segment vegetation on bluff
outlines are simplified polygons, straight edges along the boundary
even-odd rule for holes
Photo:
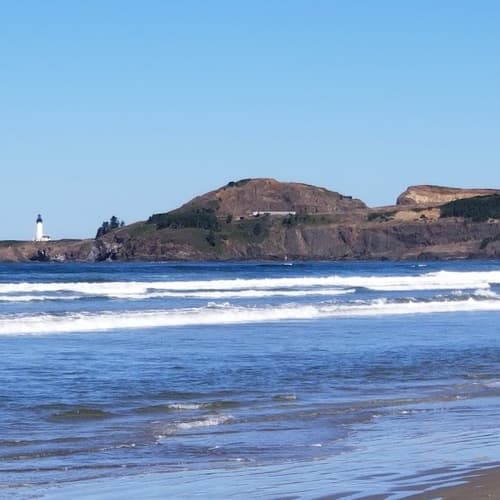
[[[168,228],[175,229],[190,228],[203,229],[215,231],[219,229],[219,223],[214,209],[205,207],[197,208],[192,208],[177,210],[161,214],[155,214],[150,217],[147,222],[149,224],[155,224],[158,230]]]
[[[252,180],[253,179],[247,178],[236,181],[231,181],[224,187],[241,187],[243,186]]]
[[[500,195],[494,194],[495,195],[481,196],[456,200],[445,204],[441,208],[441,217],[458,217],[469,218],[476,222],[483,222],[491,218],[496,219],[500,219]]]
[[[104,221],[100,227],[98,229],[96,234],[96,238],[98,238],[117,228],[122,227],[126,224],[125,223],[122,219],[121,222],[117,217],[113,215],[109,220],[110,221]]]
[[[370,222],[387,222],[391,220],[393,220],[394,216],[396,213],[396,211],[385,211],[383,212],[372,212],[367,215],[367,220]]]
[[[152,215],[144,225],[153,228],[160,233],[167,233],[169,240],[178,242],[183,241],[191,244],[201,251],[212,250],[219,251],[226,241],[232,241],[243,242],[248,244],[262,242],[269,234],[269,229],[272,224],[271,216],[265,215],[258,217],[236,218],[231,214],[218,214],[217,209],[209,206],[189,205],[167,213]]]

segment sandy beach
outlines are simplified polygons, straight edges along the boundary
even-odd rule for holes
[[[495,468],[471,472],[463,476],[464,484],[436,489],[409,497],[415,500],[429,500],[433,499],[454,500],[463,500],[500,499],[500,466]]]

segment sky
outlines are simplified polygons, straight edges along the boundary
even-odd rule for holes
[[[84,2],[23,0],[0,3],[0,239],[33,239],[36,215],[42,213],[46,231],[53,239],[93,237],[99,225],[113,215],[129,223],[175,208],[193,197],[244,177],[267,177],[316,185],[359,198],[372,207],[391,204],[408,185],[421,184],[500,188],[500,3],[496,0],[299,0],[135,0],[88,0]]]

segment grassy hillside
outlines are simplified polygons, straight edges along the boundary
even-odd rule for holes
[[[491,219],[500,219],[500,195],[496,194],[495,195],[485,196],[480,196],[457,200],[447,203],[441,207],[441,217],[458,217],[469,218],[476,222],[482,222]]]

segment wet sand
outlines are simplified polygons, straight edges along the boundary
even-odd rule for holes
[[[500,500],[500,465],[494,467],[461,473],[451,470],[441,472],[446,476],[436,477],[426,484],[419,481],[418,476],[414,477],[415,482],[391,491],[375,493],[367,496],[358,491],[354,484],[351,490],[347,484],[345,491],[332,494],[326,493],[329,484],[303,483],[299,489],[292,493],[282,484],[276,490],[263,482],[263,477],[267,476],[269,469],[252,468],[247,470],[194,471],[186,471],[108,478],[71,482],[45,487],[28,486],[11,492],[13,498],[37,498],[45,500],[65,500],[69,498],[77,498],[81,500],[111,500],[127,498],[141,498],[151,500],[162,500],[166,498],[207,498],[211,499],[226,498],[313,498],[324,500],[331,500],[349,497],[370,500],[381,500],[394,496],[414,500],[433,500],[437,499],[450,500]],[[303,464],[292,471],[294,475],[299,474]],[[447,484],[452,486],[435,486],[439,484]]]
[[[414,500],[428,500],[432,499],[455,500],[465,500],[500,499],[500,467],[490,469],[475,471],[467,474],[463,476],[464,484],[448,487],[444,487],[421,493],[408,497]]]

